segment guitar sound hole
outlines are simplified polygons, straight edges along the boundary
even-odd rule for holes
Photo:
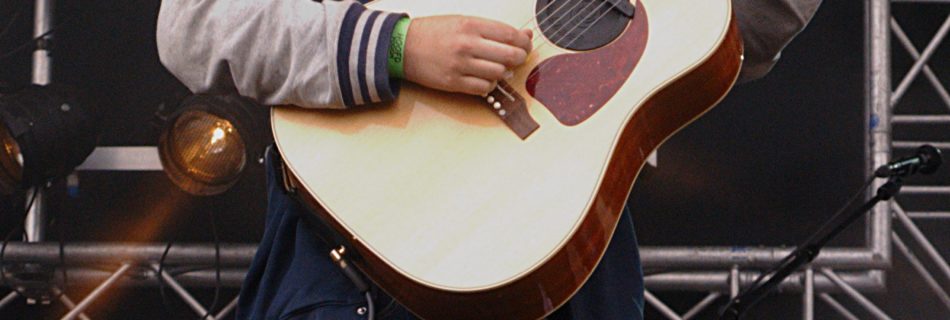
[[[579,51],[592,50],[603,46],[611,42],[622,33],[630,19],[612,6],[609,0],[537,0],[536,7],[537,20],[543,35],[550,41],[559,47]]]

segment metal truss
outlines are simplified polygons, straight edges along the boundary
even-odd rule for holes
[[[930,144],[945,151],[950,149],[950,141],[914,141],[892,140],[895,125],[910,126],[925,124],[950,124],[950,97],[947,87],[943,86],[937,74],[928,65],[937,49],[944,41],[950,31],[950,15],[948,15],[923,50],[919,51],[904,32],[900,24],[889,12],[886,1],[882,1],[880,13],[873,17],[883,30],[881,35],[887,46],[879,49],[886,54],[891,54],[891,42],[887,35],[893,35],[903,50],[915,61],[892,92],[890,79],[878,83],[876,99],[871,101],[876,114],[881,117],[879,132],[876,127],[874,133],[887,138],[894,149],[903,149],[914,148],[923,144]],[[912,204],[916,197],[901,197],[891,202],[889,208],[894,219],[931,261],[944,280],[950,281],[950,266],[912,219],[938,219],[950,222],[950,193],[950,185],[908,185],[903,188],[902,195],[925,195],[945,200],[936,202],[944,205],[941,211],[919,212],[906,212],[901,204]],[[922,75],[938,95],[944,107],[946,114],[896,114],[895,109],[913,82]],[[950,315],[950,299],[947,292],[947,286],[941,286],[934,276],[917,257],[905,241],[894,231],[890,236],[894,245],[918,273],[944,306]],[[893,0],[892,3],[941,3],[950,5],[950,0]],[[889,64],[878,70],[871,69],[871,73],[880,72],[882,78],[892,76]],[[882,58],[891,59],[887,56]]]
[[[54,266],[61,264],[61,259],[79,267],[68,267],[65,271],[61,269],[49,269],[46,273],[50,277],[48,284],[64,283],[61,274],[65,272],[71,284],[99,284],[83,299],[76,304],[56,286],[49,287],[51,293],[70,310],[62,319],[89,319],[83,312],[94,303],[109,289],[117,285],[153,287],[159,285],[159,278],[189,306],[199,318],[208,314],[208,309],[194,298],[185,286],[193,288],[205,288],[217,285],[216,272],[209,267],[214,265],[215,250],[213,245],[207,244],[177,245],[171,248],[165,260],[166,264],[160,275],[158,263],[166,246],[162,244],[74,243],[64,245],[61,258],[59,244],[50,242],[40,243],[18,242],[7,245],[4,255],[4,262],[14,265],[32,264]],[[220,252],[220,283],[222,287],[239,288],[256,249],[254,244],[238,245],[222,245]],[[22,295],[27,295],[27,299],[35,299],[28,294],[20,294],[37,288],[37,282],[17,278],[15,273],[8,273],[6,283],[14,289],[0,301],[0,310]],[[205,319],[220,319],[229,315],[236,306],[238,297],[235,297],[215,314],[209,314]],[[47,289],[48,283],[40,284],[41,289]]]
[[[790,277],[779,286],[782,291],[803,292],[803,319],[813,319],[815,295],[843,317],[849,319],[859,319],[829,294],[844,293],[877,319],[891,319],[888,315],[860,292],[881,292],[885,285],[883,270],[891,267],[891,242],[919,274],[950,314],[950,298],[946,290],[891,226],[892,216],[933,263],[944,280],[950,280],[950,266],[912,219],[937,219],[950,220],[950,208],[927,212],[906,212],[899,202],[910,202],[912,198],[902,197],[898,200],[876,206],[868,220],[867,246],[863,248],[837,248],[824,250],[809,268]],[[950,0],[867,0],[866,43],[868,137],[866,151],[868,168],[875,168],[888,162],[893,156],[892,149],[908,149],[927,144],[950,151],[950,141],[893,141],[893,125],[950,124],[950,115],[934,115],[894,114],[894,108],[904,96],[913,81],[923,75],[950,112],[950,95],[928,63],[950,30],[950,15],[922,51],[918,50],[903,31],[900,24],[890,13],[890,3],[939,3],[950,4]],[[712,292],[684,314],[679,315],[648,291],[645,299],[668,319],[690,319],[725,293],[735,296],[743,284],[758,275],[751,273],[745,276],[739,272],[740,268],[760,268],[770,265],[787,254],[791,249],[769,249],[701,248],[643,248],[644,266],[689,269],[702,268],[724,270],[717,272],[697,272],[693,271],[647,276],[646,285],[649,290],[675,290],[708,291]],[[891,81],[891,34],[915,62],[893,91]],[[950,196],[950,186],[942,185],[915,186],[910,184],[901,190],[904,195]],[[839,274],[834,271],[842,269],[866,270],[852,274],[851,280],[846,273]],[[876,182],[874,190],[883,183]]]
[[[36,187],[28,193],[35,194],[28,203],[27,214],[24,223],[25,238],[23,242],[3,245],[4,262],[0,267],[4,286],[8,286],[13,290],[0,299],[0,310],[23,296],[29,304],[41,303],[48,304],[55,298],[70,310],[61,319],[91,319],[83,312],[101,297],[110,288],[121,283],[143,282],[152,285],[159,284],[159,278],[175,292],[203,319],[218,319],[226,317],[238,305],[236,296],[216,314],[212,314],[187,291],[179,281],[194,277],[193,273],[176,276],[171,275],[167,268],[160,271],[157,263],[165,246],[132,246],[116,244],[71,245],[61,247],[57,244],[44,242],[48,217],[43,187]],[[155,168],[156,160],[140,156],[150,151],[132,148],[134,155],[130,157],[121,157],[125,152],[109,153],[113,148],[105,148],[106,162],[93,165],[91,169],[146,170]],[[172,258],[167,260],[172,265],[177,258],[194,265],[213,265],[215,253],[212,245],[196,247],[180,246],[175,250],[168,250]],[[47,40],[53,27],[54,0],[35,0],[34,36],[38,40]],[[48,47],[40,46],[33,53],[32,83],[42,85],[49,84],[52,77],[52,58]],[[65,279],[56,279],[60,274],[74,281],[99,284],[85,297],[76,304],[56,283],[65,283]],[[254,254],[254,247],[240,246],[226,249],[220,252],[233,259],[223,259],[222,264],[236,259],[245,270]],[[221,285],[226,283],[234,287],[239,287],[246,271],[232,272],[226,270],[220,273]],[[77,269],[63,270],[66,261],[88,266],[114,265],[116,270],[104,271],[97,269]],[[218,274],[205,272],[197,276],[206,283],[218,283]],[[8,272],[6,262],[23,269]],[[232,258],[236,250],[238,257]]]
[[[802,293],[803,319],[814,319],[815,296],[846,319],[859,319],[831,294],[847,296],[876,318],[890,319],[888,315],[861,293],[882,293],[886,287],[885,272],[892,263],[891,243],[907,259],[950,313],[950,299],[947,290],[892,227],[892,221],[896,221],[933,264],[944,281],[950,281],[950,266],[915,224],[914,219],[950,219],[950,210],[925,212],[906,212],[897,200],[876,206],[868,217],[865,246],[826,248],[809,267],[787,278],[779,287],[780,291]],[[866,168],[876,168],[892,159],[892,149],[909,149],[927,143],[943,149],[950,149],[950,141],[892,141],[893,125],[950,124],[950,115],[931,115],[893,114],[894,108],[904,96],[913,81],[923,75],[950,112],[950,95],[937,74],[927,65],[950,29],[950,15],[921,52],[907,37],[900,24],[890,13],[891,3],[941,3],[950,4],[950,0],[866,0],[866,114],[868,135],[866,141]],[[769,267],[791,252],[792,248],[766,247],[646,247],[640,248],[644,269],[665,270],[645,277],[647,302],[669,319],[691,319],[716,302],[735,295],[759,275],[759,270]],[[201,317],[208,312],[186,289],[214,286],[215,272],[206,268],[214,262],[214,248],[211,243],[173,246],[167,257],[165,270],[158,275],[157,263],[165,246],[160,244],[70,243],[62,251],[70,266],[66,271],[71,282],[98,283],[98,287],[77,304],[54,286],[51,291],[70,311],[63,319],[89,319],[82,312],[107,290],[115,285],[157,286],[160,277]],[[26,241],[8,244],[4,258],[5,263],[56,266],[60,265],[59,244],[43,242],[42,220],[42,200],[31,211],[34,221],[25,225],[32,234]],[[150,147],[103,147],[97,149],[79,170],[119,170],[142,171],[161,170],[156,151]],[[256,249],[256,244],[226,244],[221,246],[221,285],[232,288],[239,288]],[[658,291],[684,291],[709,292],[684,314],[677,313],[653,294]],[[891,80],[891,35],[915,62],[893,91]],[[902,194],[950,196],[950,186],[905,186]],[[34,53],[34,82],[48,82],[50,63],[43,53]],[[28,282],[20,282],[10,273],[13,291],[0,300],[0,309],[16,300]],[[224,318],[236,306],[236,298],[214,315],[213,319]],[[37,32],[49,29],[48,21],[37,13]],[[57,278],[61,270],[53,268],[52,277]],[[38,8],[50,0],[37,0]],[[101,270],[104,265],[115,269]]]

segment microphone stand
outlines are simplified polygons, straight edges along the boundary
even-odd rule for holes
[[[753,286],[731,300],[721,313],[719,319],[739,319],[745,312],[768,294],[780,283],[793,272],[802,266],[811,262],[819,253],[822,248],[848,226],[881,201],[886,201],[899,193],[902,185],[902,179],[898,176],[891,176],[887,182],[877,189],[876,195],[862,205],[841,218],[837,215],[827,222],[804,243],[800,245],[791,253],[765,274],[760,277]],[[767,279],[764,283],[760,279]]]

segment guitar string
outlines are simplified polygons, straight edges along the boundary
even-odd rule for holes
[[[544,39],[544,33],[548,33],[552,34],[552,37],[556,36],[567,27],[571,26],[571,22],[578,16],[583,13],[595,2],[588,2],[584,7],[577,10],[581,14],[571,15],[565,14],[558,17],[551,23],[547,30],[544,30],[539,37],[532,38],[532,50],[536,50],[543,46],[546,42]],[[568,12],[574,11],[582,2],[578,2],[577,4],[568,10]],[[569,19],[559,26],[558,24],[565,16]],[[543,21],[537,24],[539,29],[542,28]],[[599,10],[599,7],[605,3],[603,3],[593,10]],[[556,28],[558,29],[551,32],[552,28]],[[539,40],[541,44],[536,44]]]
[[[553,32],[556,35],[566,27],[571,26],[570,22],[574,21],[580,14],[574,15],[564,15],[557,17],[550,27],[546,30],[542,31],[542,24],[548,20],[567,5],[557,6],[554,12],[549,15],[536,24],[536,28],[531,29],[540,33],[533,41],[535,41],[542,36],[544,31],[551,31],[550,29],[555,28],[557,22],[567,16],[569,17],[565,24]],[[579,20],[578,23],[566,32],[558,39],[550,42],[558,42],[567,38],[575,30],[582,25],[580,22],[584,21],[609,3],[605,1],[600,4]],[[586,27],[566,45],[563,47],[568,47],[575,42],[594,25],[600,21],[606,14],[610,12],[609,8],[607,9],[590,24]],[[546,60],[525,79],[530,79],[539,74],[548,62]],[[557,1],[552,1],[540,10],[538,14],[532,17],[525,25],[530,24],[532,20],[536,20],[540,13],[551,7]],[[504,89],[496,86],[497,89],[511,100],[514,101],[514,97]],[[539,49],[549,42],[543,41],[538,45],[533,45],[532,51]],[[583,2],[578,0],[568,11],[575,9]],[[591,1],[578,11],[582,12],[595,2]]]
[[[538,16],[539,16],[556,2],[558,2],[556,0],[552,0],[527,21],[523,24],[522,25],[519,29],[524,29],[529,26],[532,22],[532,21],[536,21]],[[563,5],[558,7],[556,7],[558,8],[547,17],[549,18],[555,14],[562,8],[564,7]],[[534,31],[534,28],[532,28],[532,31]]]
[[[604,18],[610,11],[609,8],[599,15],[592,23],[588,25],[582,30],[575,35],[573,39],[569,42],[563,47],[568,47],[575,42],[594,25]],[[549,64],[550,60],[547,60],[540,63],[538,67],[526,77],[526,80],[529,80],[534,77],[538,76],[545,67]],[[556,41],[560,41],[571,35],[569,34],[582,25],[578,24],[567,32],[565,34],[562,38]],[[598,10],[600,6],[598,8],[584,17],[581,21],[585,20]],[[548,43],[544,42],[539,48]]]
[[[556,7],[555,11],[550,13],[543,19],[539,23],[537,19],[545,10],[553,5],[556,1],[553,0],[549,3],[541,10],[522,25],[521,29],[524,29],[530,25],[534,26],[530,29],[533,31],[542,32],[541,27],[543,24],[552,18],[556,18],[559,20],[565,16],[557,16],[558,12],[568,6],[567,4]],[[582,1],[575,1],[568,11],[576,9],[579,6],[585,2]],[[531,22],[537,22],[537,23],[533,24]],[[532,41],[537,39],[535,37]],[[551,31],[549,30],[543,30],[546,31]],[[588,6],[590,3],[588,1]]]
[[[551,31],[550,29],[556,27],[559,21],[569,15],[561,15],[559,16],[556,14],[569,5],[564,5],[558,6],[556,10],[545,17],[539,22],[537,22],[537,17],[540,16],[540,13],[532,17],[525,25],[531,24],[534,20],[536,23],[532,26],[532,31],[538,32],[538,36],[532,39],[532,49],[534,46],[534,42],[543,37],[545,32]],[[569,12],[574,10],[584,3],[583,1],[575,1],[567,11]],[[542,29],[544,24],[552,18],[556,19],[551,24],[546,31]],[[585,8],[593,2],[588,2]]]
[[[587,31],[601,20],[609,13],[610,13],[610,9],[606,10],[602,13],[590,24],[589,24],[574,37],[565,47],[568,47],[578,40],[579,40],[580,36],[587,32]],[[569,35],[570,31],[569,31],[567,35]]]
[[[557,7],[553,12],[536,24],[537,28],[530,29],[538,34],[532,41],[532,47],[535,47],[534,41],[543,36],[543,31],[550,31],[550,29],[555,28],[557,22],[564,18],[567,15],[558,16],[547,30],[542,31],[541,28],[543,28],[542,24],[557,15],[555,14],[568,5],[562,5]],[[522,27],[522,29],[533,21],[535,21],[540,14],[552,6],[556,1],[553,0],[546,5],[534,16],[525,23]],[[516,101],[513,95],[502,87],[496,85],[496,89],[504,95],[511,101]],[[583,3],[583,1],[576,1],[568,11],[571,11],[575,9]],[[566,24],[553,32],[556,34],[570,24]],[[588,2],[582,10],[590,6],[594,2]],[[569,23],[576,16],[570,16]]]
[[[563,5],[556,7],[555,11],[551,13],[539,22],[537,22],[531,30],[540,34],[531,41],[534,42],[539,41],[545,32],[550,32],[552,28],[556,28],[559,21],[565,17],[569,17],[568,22],[559,27],[558,30],[554,30],[552,34],[556,35],[565,28],[571,25],[569,22],[573,21],[578,15],[567,15],[557,16],[548,29],[542,30],[544,23],[556,16],[556,13],[569,5]],[[535,15],[522,25],[521,29],[523,29],[537,19],[542,13],[552,7],[556,0],[553,0],[546,5]],[[583,18],[580,20],[582,21],[598,11],[605,5],[611,4],[605,1],[602,2]],[[563,37],[552,42],[561,41],[580,25],[578,24],[564,34]],[[573,10],[585,2],[583,1],[576,1],[567,11]],[[542,41],[539,45],[532,44],[532,51],[540,48],[546,44],[546,41]],[[590,0],[584,7],[578,10],[582,12],[595,2]],[[596,24],[602,16],[591,24]],[[577,37],[570,42],[576,41]],[[585,31],[590,28],[588,27]]]
[[[552,31],[550,29],[555,27],[556,23],[568,15],[563,15],[558,17],[552,22],[551,27],[546,30],[542,30],[543,24],[556,15],[556,13],[568,5],[557,6],[555,11],[550,14],[532,27],[530,30],[539,32],[543,36],[544,32]],[[568,47],[580,38],[580,36],[601,20],[611,10],[607,9],[594,22],[590,24],[564,47]],[[552,7],[556,0],[553,0],[546,5],[535,15],[522,25],[521,29],[524,29],[535,20],[545,11]],[[585,20],[598,11],[605,5],[612,5],[607,1],[603,1],[580,20],[581,21]],[[564,33],[563,37],[551,42],[558,42],[569,36],[572,31],[581,26],[581,24],[577,24],[571,29]],[[566,27],[572,24],[566,23],[562,27],[552,32],[556,35]],[[548,43],[542,40],[542,43],[536,46],[533,45],[533,50],[539,49]],[[577,1],[568,11],[575,9],[585,1]],[[595,1],[589,1],[580,11],[587,9]],[[570,15],[567,22],[573,21],[578,15]],[[535,37],[532,41],[538,41],[540,37]]]
[[[612,11],[608,8],[595,19],[583,29],[575,35],[575,37],[565,45],[562,47],[568,47],[578,40],[585,33],[593,26],[595,25],[606,16],[606,15]],[[582,26],[582,22],[587,19],[602,8],[599,6],[593,10],[586,15],[578,21],[578,24],[574,25],[571,29],[564,33],[562,37],[553,42],[558,42],[563,40],[567,37],[570,36],[573,31]]]

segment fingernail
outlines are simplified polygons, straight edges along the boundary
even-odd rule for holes
[[[507,80],[513,78],[514,75],[513,72],[514,71],[508,70],[507,69],[503,76],[504,79]]]

